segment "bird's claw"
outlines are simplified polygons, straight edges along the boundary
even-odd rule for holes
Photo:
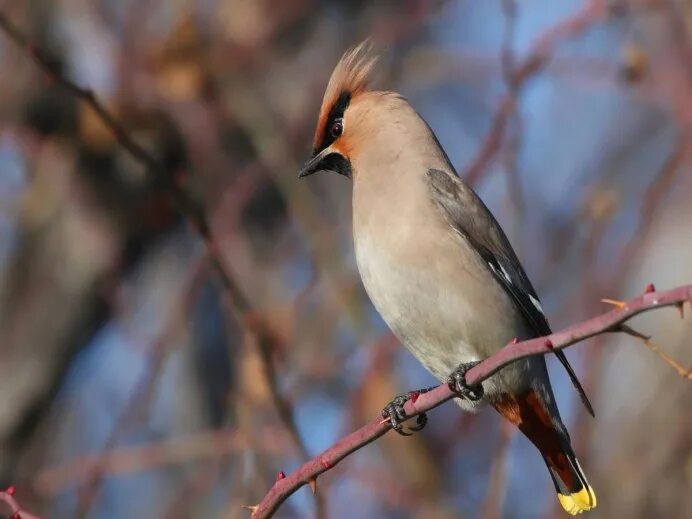
[[[409,426],[409,429],[415,432],[421,431],[427,424],[428,419],[426,413],[422,413],[417,416],[417,417],[415,426]]]
[[[468,385],[465,378],[466,373],[472,368],[482,361],[472,361],[474,362],[462,363],[448,376],[447,383],[452,391],[458,394],[458,395],[471,401],[478,401],[483,397],[484,393],[482,385],[478,384],[473,386]]]
[[[385,406],[381,413],[383,418],[388,421],[393,430],[403,436],[411,436],[412,434],[404,430],[402,423],[408,418],[404,410],[405,403],[412,398],[413,393],[419,394],[425,391],[418,391],[404,394],[397,396]],[[422,413],[417,416],[416,425],[408,428],[416,432],[421,430],[427,425],[427,417],[425,413]]]

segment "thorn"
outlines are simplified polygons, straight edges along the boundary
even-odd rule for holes
[[[322,466],[324,468],[328,470],[332,468],[333,467],[333,463],[328,460],[321,457],[320,459],[320,463]]]
[[[626,308],[626,302],[620,300],[604,298],[605,299],[601,299],[601,302],[604,303],[609,304],[616,307],[620,309],[622,309]]]
[[[283,471],[279,471],[276,476],[276,481],[279,481],[286,478],[286,474]]]
[[[518,337],[514,337],[510,342],[511,343],[508,343],[513,345],[518,343],[519,341]]]
[[[627,334],[640,339],[644,341],[648,341],[652,338],[635,330],[629,326],[624,324],[619,325],[619,330]]]
[[[550,349],[554,349],[552,348],[554,347],[552,342],[549,338],[545,340],[545,346]]]
[[[388,418],[384,418],[379,422],[379,426],[380,425],[386,424],[390,422],[390,418],[386,417]]]
[[[259,509],[259,505],[241,505],[241,509],[242,508],[249,510],[253,516],[257,511]]]
[[[311,478],[308,482],[313,494],[316,494],[317,490],[317,479],[315,478]]]
[[[646,286],[645,293],[652,293],[656,291],[655,287],[653,283],[650,283]]]
[[[7,495],[12,496],[14,495],[16,491],[16,487],[13,485],[9,485],[5,491],[5,492]]]
[[[411,401],[411,402],[415,404],[420,395],[420,392],[418,391],[412,391],[409,393],[409,397]]]
[[[675,305],[677,308],[679,312],[681,320],[682,319],[684,319],[684,303],[682,302]]]

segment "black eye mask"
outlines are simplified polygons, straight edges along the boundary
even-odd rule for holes
[[[331,131],[332,127],[337,120],[338,119],[343,119],[344,113],[350,102],[351,98],[350,92],[343,91],[339,96],[337,100],[332,107],[327,118],[324,128],[321,142],[315,150],[313,150],[313,156],[315,156],[321,151],[331,145],[338,137],[333,135]]]

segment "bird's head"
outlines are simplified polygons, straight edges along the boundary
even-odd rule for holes
[[[304,177],[320,171],[331,171],[350,178],[353,173],[352,160],[359,152],[372,133],[368,127],[368,120],[376,116],[372,111],[376,106],[375,98],[381,97],[384,92],[374,92],[369,89],[369,80],[377,58],[371,54],[371,44],[367,40],[345,53],[336,66],[328,82],[320,110],[314,138],[312,154],[299,173],[299,177]]]
[[[299,173],[300,178],[322,171],[331,171],[356,180],[367,177],[373,179],[386,177],[387,171],[396,170],[400,176],[408,172],[422,175],[431,167],[453,169],[431,130],[427,124],[402,96],[394,92],[373,90],[369,88],[369,80],[377,59],[372,55],[370,42],[366,41],[346,52],[337,64],[329,80],[321,106],[313,144],[313,153]]]

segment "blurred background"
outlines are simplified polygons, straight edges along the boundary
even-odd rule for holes
[[[660,289],[692,282],[692,4],[686,0],[614,1],[487,1],[177,0],[4,0],[0,13],[19,27],[37,47],[19,48],[2,34],[0,50],[0,486],[16,485],[16,498],[26,511],[45,517],[250,517],[241,506],[258,503],[281,469],[286,473],[376,415],[394,395],[435,382],[391,336],[366,297],[355,268],[350,231],[350,182],[342,177],[322,175],[298,183],[296,171],[309,154],[321,96],[334,64],[347,48],[371,36],[382,53],[375,86],[403,93],[432,126],[460,174],[473,184],[507,231],[556,329],[606,310],[600,298],[634,298],[651,281]],[[490,409],[469,417],[447,404],[431,412],[428,428],[410,439],[391,434],[357,452],[319,479],[317,497],[303,487],[276,514],[282,518],[515,518],[564,517],[539,454]],[[604,336],[566,351],[594,403],[597,419],[588,417],[560,366],[548,359],[558,400],[581,461],[598,494],[599,506],[589,517],[687,517],[692,503],[692,422],[690,385],[643,345],[630,337]],[[55,81],[60,73],[92,91],[164,168],[167,178],[154,178],[125,150],[97,116]],[[686,366],[692,362],[692,319],[667,310],[640,317],[632,324]],[[166,189],[172,182],[205,208],[215,247],[239,292],[226,288],[210,265],[196,227],[180,216]],[[31,60],[38,47],[49,66],[42,70]]]

